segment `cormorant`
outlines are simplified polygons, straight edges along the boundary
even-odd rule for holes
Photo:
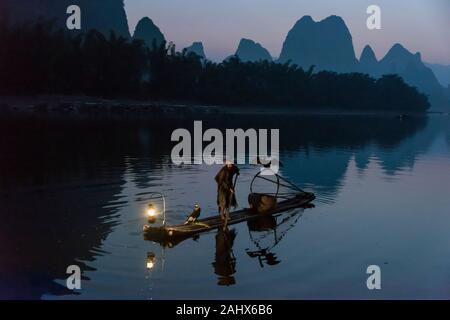
[[[196,203],[192,212],[188,217],[185,222],[184,224],[191,224],[196,222],[200,215],[201,211],[201,209],[198,203]]]

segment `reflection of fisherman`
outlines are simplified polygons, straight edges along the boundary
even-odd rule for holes
[[[219,230],[216,236],[216,243],[215,260],[213,264],[215,274],[219,276],[218,285],[222,286],[226,285],[227,286],[232,285],[236,283],[235,279],[233,276],[236,272],[236,259],[234,256],[232,249],[236,235],[235,230],[230,230],[226,229],[224,230]]]
[[[233,184],[233,178],[236,174],[236,179],[239,174],[239,168],[230,161],[227,161],[225,166],[219,171],[215,178],[218,185],[218,189],[217,200],[218,208],[222,218],[225,221],[224,228],[226,228],[228,222],[229,216],[229,210],[231,206],[236,207],[237,205],[235,194],[235,181]]]

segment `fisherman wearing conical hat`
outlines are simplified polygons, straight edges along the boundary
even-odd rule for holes
[[[233,181],[234,176],[238,177],[239,173],[239,169],[234,163],[230,161],[226,161],[225,166],[221,168],[221,169],[216,176],[215,179],[218,185],[217,198],[218,209],[222,218],[224,221],[224,228],[226,228],[228,222],[229,216],[229,210],[231,206],[236,207],[237,203],[235,193],[235,184]]]

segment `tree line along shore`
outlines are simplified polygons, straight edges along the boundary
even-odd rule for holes
[[[295,108],[299,110],[319,110],[334,109],[338,110],[424,112],[430,107],[427,96],[407,84],[398,75],[384,75],[377,79],[362,73],[339,73],[327,71],[314,72],[314,66],[306,70],[290,62],[280,63],[267,61],[245,62],[234,56],[220,63],[211,62],[193,53],[178,52],[173,44],[164,43],[147,47],[143,41],[126,39],[111,32],[109,38],[94,30],[83,34],[71,35],[63,30],[56,30],[51,21],[40,21],[35,24],[12,26],[0,25],[0,96],[64,95],[82,95],[113,99],[126,99],[160,101],[182,101],[187,104],[200,104],[204,105],[250,107],[258,106],[271,109],[281,106]]]

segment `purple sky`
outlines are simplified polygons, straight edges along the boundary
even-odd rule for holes
[[[283,42],[288,32],[295,22],[304,15],[310,15],[317,21],[333,14],[343,17],[352,34],[357,58],[365,44],[371,44],[378,58],[382,58],[394,43],[399,42],[412,52],[421,51],[424,61],[450,65],[450,0],[316,0],[310,1],[298,0],[130,0],[125,0],[131,32],[133,32],[138,20],[145,16],[150,17],[160,28],[168,41],[173,41],[180,49],[189,45],[194,41],[203,41],[207,57],[213,60],[220,60],[235,52],[240,38],[245,37],[261,43],[275,57],[279,56]],[[380,5],[382,12],[382,30],[368,30],[366,26],[366,8],[372,4]]]

